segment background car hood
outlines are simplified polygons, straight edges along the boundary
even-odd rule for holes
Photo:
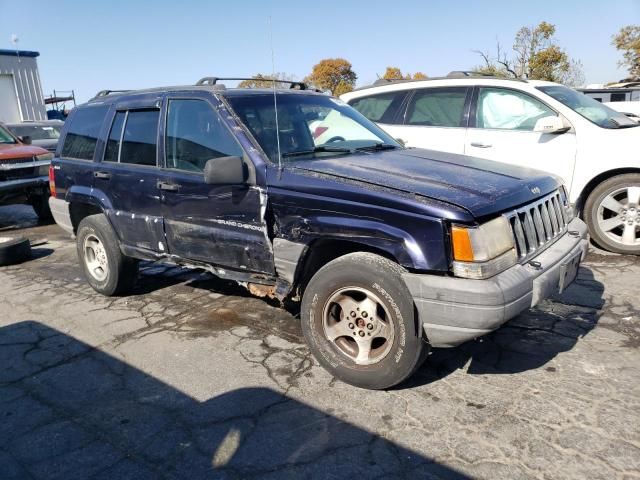
[[[20,144],[0,144],[0,161],[6,160],[15,159],[29,158],[37,155],[46,154],[47,151],[40,147]]]
[[[299,169],[332,175],[412,193],[450,203],[466,209],[477,219],[528,203],[557,189],[562,182],[548,173],[477,158],[421,149],[403,149],[349,155],[297,162],[293,166]]]

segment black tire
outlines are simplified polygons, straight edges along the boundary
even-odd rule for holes
[[[31,258],[31,250],[30,241],[24,237],[6,237],[0,236],[0,266],[10,265],[20,263],[30,258]]]
[[[129,257],[124,256],[120,250],[117,237],[106,217],[102,213],[86,217],[80,222],[77,233],[77,249],[78,257],[86,279],[93,289],[102,294],[108,296],[123,294],[133,289],[136,281],[138,269],[138,261]],[[98,262],[97,256],[106,268],[90,269],[88,265],[90,259],[86,240],[88,239],[101,248],[98,256],[92,248],[91,251],[94,258]],[[96,276],[96,270],[100,270],[104,277]]]
[[[49,193],[45,193],[40,195],[32,197],[30,200],[30,203],[36,214],[41,221],[46,221],[52,219],[52,215],[49,204]]]
[[[332,375],[349,384],[366,389],[386,389],[398,384],[412,375],[426,357],[425,350],[429,348],[418,329],[413,300],[401,276],[406,271],[397,264],[383,257],[371,253],[359,252],[346,255],[330,262],[319,270],[311,279],[304,292],[301,309],[302,331],[314,356]],[[333,321],[333,326],[346,321],[342,309],[338,307],[339,315],[335,311],[325,318],[325,312],[331,312],[331,298],[341,298],[343,291],[348,293],[352,289],[363,290],[377,297],[375,304],[384,310],[384,317],[389,317],[385,323],[393,328],[393,339],[386,348],[383,343],[378,349],[390,348],[374,364],[359,364],[344,351],[358,339],[359,331],[351,330],[351,318],[344,328],[349,328],[348,335],[344,334],[336,341],[331,341],[326,333],[327,322]],[[366,325],[362,330],[373,327]],[[349,337],[354,332],[354,338]]]
[[[612,195],[617,196],[616,192],[620,192],[619,197],[624,205],[624,189],[630,187],[640,187],[640,174],[633,173],[614,176],[599,184],[588,196],[583,211],[583,217],[589,228],[590,235],[596,244],[602,248],[616,253],[640,255],[640,241],[636,241],[635,245],[625,244],[622,238],[622,233],[626,225],[622,221],[622,226],[617,227],[607,233],[599,224],[599,215],[605,215],[609,218],[617,217],[633,222],[632,227],[636,229],[636,237],[640,232],[640,205],[634,204],[626,205],[630,209],[616,212],[602,207],[603,202]]]

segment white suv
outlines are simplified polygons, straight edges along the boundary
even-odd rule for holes
[[[600,246],[614,252],[640,254],[640,125],[627,117],[574,90],[552,82],[509,80],[478,76],[454,76],[440,79],[382,82],[345,94],[341,98],[409,147],[419,147],[482,158],[544,170],[560,176],[566,184],[571,201],[588,224],[593,238]]]

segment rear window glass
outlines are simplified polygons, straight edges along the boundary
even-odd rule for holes
[[[406,91],[400,91],[359,98],[351,101],[350,105],[357,110],[368,119],[375,122],[392,123],[395,116],[406,94]]]
[[[432,89],[417,90],[409,106],[407,113],[407,124],[416,125],[446,127],[464,127],[464,110],[467,93],[467,88],[434,88]]]
[[[159,115],[159,110],[144,110],[140,111],[130,111],[127,113],[122,141],[120,156],[120,162],[132,164],[152,166],[156,166],[157,135]]]
[[[97,141],[102,124],[108,109],[107,105],[94,107],[92,106],[78,109],[71,119],[71,123],[66,135],[62,151],[62,156],[71,158],[87,160],[92,160],[94,155]]]

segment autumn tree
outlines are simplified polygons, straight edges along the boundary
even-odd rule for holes
[[[629,69],[630,80],[640,80],[640,25],[629,25],[620,29],[620,30],[615,36],[614,34],[612,43],[618,50],[622,52],[623,58],[619,63],[620,66],[625,66]]]
[[[288,88],[290,84],[278,82],[277,80],[293,81],[293,76],[281,72],[274,75],[268,74],[254,74],[250,80],[244,80],[239,83],[237,87],[244,88],[273,88],[273,80],[276,79],[275,86],[277,88]]]
[[[523,27],[516,33],[511,56],[497,43],[495,57],[484,51],[475,51],[483,58],[484,64],[473,69],[477,72],[503,77],[546,80],[563,83],[570,85],[577,85],[584,82],[581,63],[570,58],[566,51],[556,43],[554,37],[556,30],[554,25],[543,21],[536,27],[527,26]]]
[[[324,59],[314,66],[310,75],[305,78],[305,82],[309,83],[322,90],[329,90],[334,95],[338,96],[353,90],[357,76],[353,70],[351,63],[344,59],[340,58],[333,58],[331,59]]]
[[[414,74],[407,73],[406,75],[403,75],[399,67],[386,67],[385,73],[383,74],[381,78],[389,80],[403,80],[416,79],[414,80],[424,79],[428,78],[427,75],[421,72],[417,72]]]

